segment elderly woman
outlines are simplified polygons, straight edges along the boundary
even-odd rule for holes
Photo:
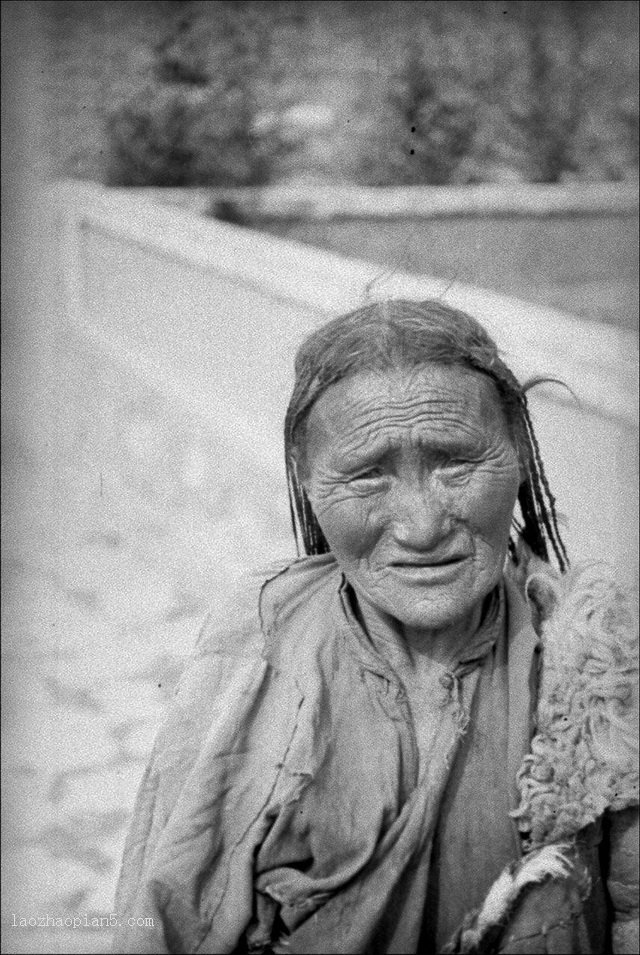
[[[594,570],[570,570],[522,387],[503,362],[492,340],[476,320],[439,302],[388,301],[367,306],[327,324],[304,342],[296,359],[296,381],[285,424],[286,458],[295,532],[308,555],[246,581],[225,611],[214,610],[205,625],[142,784],[127,846],[116,907],[121,926],[115,945],[119,952],[270,953],[637,952],[637,770],[633,715],[634,649],[631,614],[622,592]]]

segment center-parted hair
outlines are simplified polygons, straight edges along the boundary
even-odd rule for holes
[[[331,385],[359,372],[413,368],[430,363],[463,367],[486,375],[494,382],[525,477],[517,493],[522,521],[514,520],[515,537],[510,540],[510,553],[515,557],[517,536],[521,537],[535,555],[548,562],[553,554],[562,573],[568,567],[568,557],[559,531],[554,498],[549,487],[527,405],[526,391],[500,357],[497,346],[482,325],[469,315],[435,300],[421,301],[388,300],[369,304],[330,321],[308,337],[298,350],[295,362],[295,383],[285,419],[285,454],[292,522],[298,550],[310,555],[326,553],[329,548],[297,473],[297,461],[305,452],[307,418],[313,405]]]

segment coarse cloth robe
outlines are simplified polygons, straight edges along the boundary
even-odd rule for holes
[[[540,645],[529,608],[517,585],[506,575],[497,592],[498,610],[456,661],[428,688],[438,725],[426,760],[421,759],[409,702],[400,677],[376,651],[353,612],[347,583],[332,555],[305,558],[245,581],[240,594],[208,617],[155,747],[138,795],[115,904],[119,923],[113,950],[120,952],[424,953],[441,951],[468,911],[478,907],[503,868],[522,857],[521,838],[510,812],[519,805],[516,776],[532,739]],[[584,905],[570,910],[572,948],[557,951],[604,952],[611,901],[602,872],[602,825],[597,825],[582,840],[593,875]],[[567,913],[559,901],[557,913],[542,911],[545,938],[556,924],[566,925]],[[618,871],[607,859],[604,874]]]

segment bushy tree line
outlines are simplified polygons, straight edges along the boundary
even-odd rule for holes
[[[406,55],[390,78],[386,113],[387,141],[393,144],[386,163],[378,148],[374,153],[378,170],[371,169],[372,177],[384,181],[448,183],[512,179],[547,182],[569,179],[619,180],[638,174],[638,71],[633,35],[624,31],[624,23],[633,21],[634,4],[622,5],[581,2],[480,3],[423,5],[416,32],[406,45]]]
[[[277,92],[278,75],[273,23],[261,4],[225,2],[214,3],[159,3],[160,37],[152,49],[148,71],[141,84],[106,110],[106,128],[109,151],[107,177],[116,184],[174,186],[266,183],[275,176],[280,162],[293,149],[284,132],[276,127],[261,128],[260,121]],[[280,29],[286,26],[286,12],[274,11]]]
[[[100,169],[101,178],[118,185],[256,185],[310,172],[367,184],[448,183],[517,180],[551,182],[573,179],[619,180],[635,176],[638,162],[637,3],[521,0],[517,2],[402,2],[254,0],[127,2],[104,0],[100,3],[50,3],[57,26],[52,71],[58,71],[59,87],[81,85],[84,70],[93,77],[92,119],[101,132],[86,136],[81,149],[86,168]],[[59,144],[68,171],[75,172],[71,144]],[[85,161],[90,150],[101,159]]]

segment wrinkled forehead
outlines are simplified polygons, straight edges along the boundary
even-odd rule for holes
[[[481,435],[486,432],[499,433],[512,441],[509,426],[497,387],[493,380],[483,373],[459,366],[429,364],[415,367],[380,371],[364,371],[356,373],[327,388],[310,409],[307,425],[307,439],[313,437],[313,443],[337,443],[355,431],[360,431],[363,440],[370,440],[380,428],[393,429],[421,428],[427,433]]]
[[[422,407],[437,414],[440,409],[464,409],[466,413],[483,418],[504,420],[502,402],[495,382],[482,372],[455,365],[423,364],[416,367],[358,371],[329,386],[312,405],[309,416],[318,422],[329,417],[349,419],[354,415],[364,413],[373,416],[385,413],[389,408]]]

